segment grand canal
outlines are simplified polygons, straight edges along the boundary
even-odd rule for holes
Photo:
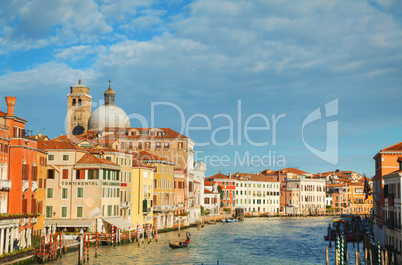
[[[203,228],[193,228],[182,230],[180,237],[184,238],[186,230],[192,234],[192,240],[188,248],[171,250],[168,246],[168,241],[177,240],[178,236],[177,232],[160,234],[157,243],[145,244],[139,247],[135,243],[121,245],[117,247],[103,246],[99,248],[99,257],[94,259],[94,248],[91,246],[89,264],[178,264],[211,263],[221,262],[237,264],[325,264],[325,246],[329,244],[323,238],[331,218],[327,217],[308,217],[306,218],[259,218],[247,219],[241,222],[226,224],[207,225]],[[64,255],[62,259],[52,262],[54,264],[77,264],[78,256],[77,251]],[[354,264],[354,249],[351,242],[348,246],[351,264]],[[334,265],[334,245],[329,251],[330,263]]]

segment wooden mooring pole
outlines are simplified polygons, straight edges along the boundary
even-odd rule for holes
[[[325,251],[326,265],[329,265],[328,248],[328,246],[325,246]]]
[[[99,239],[98,234],[98,232],[96,232],[96,236],[95,247],[95,259],[97,256],[97,251]]]

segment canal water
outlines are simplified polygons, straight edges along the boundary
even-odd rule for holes
[[[94,258],[94,247],[90,247],[90,259],[88,264],[172,264],[217,263],[218,259],[221,263],[244,264],[325,264],[325,246],[329,244],[323,237],[332,218],[326,217],[307,217],[305,218],[249,218],[241,222],[224,224],[206,225],[202,228],[191,228],[181,231],[181,238],[185,238],[185,232],[190,232],[192,236],[190,245],[186,248],[172,250],[168,246],[168,242],[179,239],[177,231],[169,233],[158,234],[158,243],[144,244],[139,247],[136,243],[126,244],[115,247],[107,246],[98,247],[98,258]],[[52,264],[77,264],[78,258],[78,252],[73,252],[65,255],[60,259],[52,262]],[[352,243],[348,243],[348,247],[350,264],[354,264],[354,253],[357,246],[353,248]],[[335,264],[334,243],[329,251],[330,264]],[[362,243],[359,248],[362,250]]]

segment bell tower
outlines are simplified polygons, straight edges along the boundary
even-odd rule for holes
[[[91,108],[92,98],[89,94],[89,88],[81,83],[80,79],[78,83],[70,88],[70,92],[67,97],[67,106],[66,129],[66,135],[78,135],[82,134],[87,131],[88,121],[91,115]]]

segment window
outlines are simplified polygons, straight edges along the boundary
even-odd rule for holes
[[[67,216],[67,208],[68,207],[65,206],[61,207],[61,216],[62,218],[66,218]]]
[[[47,197],[48,199],[52,199],[53,197],[53,188],[48,188],[47,191]]]
[[[52,206],[46,206],[46,218],[52,218],[53,209]]]
[[[54,161],[54,155],[50,155],[49,153],[48,157],[48,161]]]
[[[66,188],[62,188],[62,199],[67,199],[68,197],[68,189]]]
[[[82,100],[80,99],[78,99],[78,106],[81,106],[82,104]]]
[[[178,145],[178,149],[183,149],[184,143],[183,142],[179,142]]]
[[[138,142],[138,149],[142,149],[142,142]]]
[[[82,206],[78,206],[77,209],[77,218],[80,217],[84,216],[83,215],[83,207]]]
[[[169,142],[165,142],[164,144],[164,148],[167,149],[169,149]]]
[[[107,208],[107,216],[111,216],[112,214],[112,205],[108,205]]]
[[[145,142],[145,147],[146,149],[150,149],[150,142]]]
[[[68,169],[63,169],[63,172],[62,179],[68,179]]]
[[[112,161],[112,158],[109,156],[107,156],[106,159],[110,161]]]
[[[77,190],[77,198],[83,198],[83,188],[82,187],[78,187]]]
[[[160,149],[161,147],[161,142],[156,142],[156,149]]]
[[[129,175],[129,183],[131,183],[132,173],[130,170]],[[146,171],[145,170],[145,172],[146,172]]]
[[[54,169],[48,169],[47,172],[47,178],[50,179],[54,179]]]
[[[76,99],[73,99],[72,102],[72,106],[76,106]]]
[[[156,189],[157,187],[157,183],[158,183],[157,179],[154,179],[153,182],[153,186],[155,187],[152,187]]]
[[[69,161],[69,155],[63,155],[63,161]]]

